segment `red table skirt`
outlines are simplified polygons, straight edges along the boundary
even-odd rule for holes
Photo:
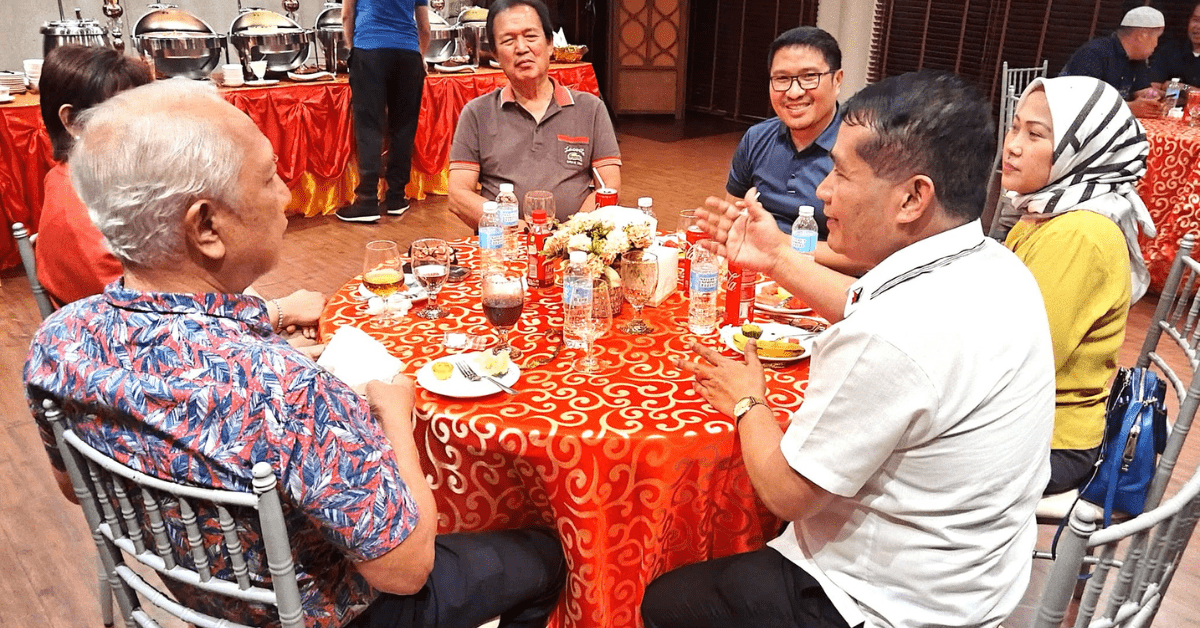
[[[696,359],[687,342],[717,343],[715,335],[698,337],[686,331],[687,303],[678,292],[659,306],[645,309],[645,320],[658,331],[648,336],[629,336],[618,329],[633,316],[628,305],[597,345],[616,366],[593,375],[578,373],[570,365],[582,352],[566,348],[551,364],[522,370],[515,395],[495,394],[473,399],[446,398],[417,387],[418,416],[413,434],[437,503],[439,532],[486,530],[531,526],[553,527],[562,541],[569,569],[566,588],[551,625],[566,628],[641,627],[639,608],[645,586],[661,573],[686,564],[756,549],[777,534],[779,522],[756,497],[745,469],[732,419],[716,412],[692,390],[691,380],[674,367],[671,358]],[[438,301],[450,314],[432,322],[411,313],[394,322],[370,322],[355,297],[360,281],[352,280],[330,299],[320,321],[323,340],[344,324],[361,328],[403,360],[410,375],[431,360],[451,353],[441,344],[447,330],[495,338],[481,309],[479,281],[474,273],[464,283],[445,285]],[[547,332],[562,325],[561,288],[530,289],[521,319],[509,337],[524,354],[517,363],[550,356],[555,346]],[[780,420],[801,403],[808,376],[807,359],[768,371],[769,398]],[[465,241],[455,241],[460,263],[474,268],[476,248]]]
[[[1200,128],[1191,128],[1177,120],[1159,119],[1142,119],[1150,146],[1146,175],[1139,184],[1137,192],[1147,206],[1157,228],[1157,236],[1153,239],[1141,236],[1140,244],[1151,275],[1151,291],[1158,292],[1162,289],[1181,238],[1188,233],[1200,234]]]
[[[249,115],[270,140],[279,158],[279,174],[294,194],[287,211],[308,216],[330,213],[353,199],[353,191],[358,182],[350,107],[351,92],[345,75],[334,80],[309,83],[285,82],[269,87],[222,90],[222,96]],[[52,147],[41,119],[37,96],[19,95],[11,105],[0,105],[0,199],[7,223],[22,222],[35,233],[43,200],[43,178],[54,164]],[[472,73],[446,75],[434,74],[425,78],[421,113],[414,148],[411,181],[406,191],[410,198],[423,199],[428,193],[446,194],[450,146],[460,112],[467,102],[506,83],[503,72],[488,69]],[[595,74],[589,63],[551,65],[550,75],[566,86],[600,96]],[[10,268],[20,263],[11,231],[0,234],[0,268]]]

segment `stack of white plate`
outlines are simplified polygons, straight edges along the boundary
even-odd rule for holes
[[[25,74],[17,72],[7,71],[0,71],[0,86],[7,87],[10,94],[20,94],[26,92]]]

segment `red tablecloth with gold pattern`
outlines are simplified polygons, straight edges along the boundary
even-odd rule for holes
[[[309,83],[282,82],[276,86],[221,89],[222,95],[254,120],[271,142],[279,158],[279,173],[294,194],[287,211],[311,216],[331,212],[352,200],[358,177],[355,161],[348,80],[343,74],[334,80]],[[38,96],[18,95],[12,104],[0,104],[0,202],[8,224],[20,221],[35,233],[43,197],[43,178],[54,164],[52,148],[40,116]],[[411,182],[406,190],[409,197],[421,199],[429,193],[446,194],[450,147],[458,118],[467,101],[506,83],[505,75],[498,70],[488,69],[466,74],[431,74],[425,78],[421,113],[414,148]],[[599,95],[598,84],[591,63],[553,64],[549,73],[565,86]],[[20,262],[9,228],[0,235],[0,269],[14,266]]]
[[[571,573],[552,625],[581,628],[642,626],[638,609],[645,585],[661,573],[686,564],[758,548],[777,533],[779,522],[756,498],[743,465],[733,422],[704,403],[670,362],[671,356],[693,357],[683,345],[698,338],[686,331],[686,300],[677,292],[660,306],[644,310],[657,333],[630,337],[616,328],[633,314],[628,305],[598,346],[618,366],[591,376],[574,372],[570,365],[581,351],[566,349],[551,364],[522,371],[515,396],[500,393],[476,399],[450,399],[418,388],[416,441],[439,508],[439,532],[497,529],[536,525],[554,526],[563,543]],[[445,331],[492,335],[481,308],[479,283],[474,273],[463,283],[447,285],[438,300],[451,314],[434,322],[410,315],[390,324],[370,323],[353,295],[360,285],[356,277],[331,299],[321,320],[321,336],[326,339],[341,325],[355,325],[375,337],[404,362],[410,375],[427,362],[450,353],[441,345]],[[550,355],[555,344],[547,338],[547,330],[562,328],[561,288],[530,289],[523,316],[509,339],[525,353],[518,362]],[[769,373],[771,402],[782,422],[787,420],[783,410],[798,407],[807,382],[808,362],[804,360]],[[460,263],[474,268],[475,246],[456,240]],[[715,334],[702,341],[717,343]]]
[[[1146,175],[1139,184],[1138,193],[1147,206],[1157,228],[1157,236],[1153,239],[1140,237],[1140,246],[1151,275],[1151,290],[1157,292],[1163,287],[1180,240],[1186,233],[1200,233],[1200,128],[1191,128],[1178,120],[1160,119],[1141,119],[1150,145]]]

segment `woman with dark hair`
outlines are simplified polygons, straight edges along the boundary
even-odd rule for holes
[[[67,45],[54,48],[46,55],[39,84],[41,114],[53,146],[55,159],[59,162],[46,176],[44,182],[45,195],[38,229],[39,239],[36,251],[37,274],[41,283],[60,305],[102,292],[105,285],[122,274],[122,267],[105,246],[103,238],[88,216],[86,209],[72,188],[67,161],[74,137],[73,127],[79,114],[120,92],[151,82],[153,77],[148,66],[140,60],[107,48]]]

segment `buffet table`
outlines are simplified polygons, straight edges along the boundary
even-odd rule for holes
[[[355,164],[349,85],[345,74],[334,80],[305,83],[283,81],[276,86],[221,89],[222,96],[252,117],[272,143],[279,158],[279,173],[294,195],[287,211],[310,216],[329,213],[352,200],[358,176]],[[21,222],[35,232],[42,205],[42,180],[54,163],[52,148],[41,119],[37,95],[17,95],[12,104],[0,104],[0,201],[7,223]],[[414,149],[411,182],[406,191],[410,198],[422,199],[429,193],[446,194],[449,151],[457,119],[467,101],[506,83],[505,74],[493,68],[469,73],[427,75],[425,80],[421,112]],[[568,87],[600,95],[594,71],[589,63],[551,64],[550,75]],[[20,262],[9,228],[0,237],[0,269],[15,266]]]
[[[1138,185],[1138,193],[1147,206],[1157,228],[1157,236],[1152,239],[1142,236],[1140,240],[1142,251],[1151,275],[1151,291],[1159,292],[1164,284],[1180,240],[1187,233],[1200,234],[1200,128],[1191,128],[1178,120],[1162,119],[1141,119],[1150,145],[1147,173]]]
[[[581,351],[566,349],[548,364],[522,370],[514,395],[498,393],[472,399],[447,398],[418,387],[415,438],[437,503],[439,532],[553,526],[562,540],[570,571],[564,594],[551,625],[567,627],[641,627],[639,607],[645,585],[669,569],[703,560],[755,549],[777,534],[780,522],[756,498],[742,461],[732,420],[716,412],[692,391],[691,380],[671,365],[671,356],[695,359],[684,343],[697,340],[715,345],[717,336],[699,337],[686,332],[687,303],[677,291],[660,306],[645,309],[645,319],[658,331],[648,336],[629,336],[617,328],[633,314],[628,305],[597,345],[616,366],[592,375],[574,372],[571,364]],[[430,361],[454,353],[443,346],[444,333],[452,331],[495,338],[481,308],[479,283],[474,272],[463,283],[445,285],[438,301],[450,314],[432,322],[410,314],[384,325],[369,321],[358,299],[359,277],[349,282],[329,301],[321,321],[321,336],[325,341],[342,325],[358,326],[404,361],[409,376]],[[530,289],[523,314],[509,341],[524,352],[517,364],[551,356],[562,324],[561,288]],[[806,358],[768,371],[770,400],[781,422],[788,419],[783,409],[798,407],[807,382],[808,362]],[[465,240],[453,242],[461,265],[475,267],[475,247]]]

